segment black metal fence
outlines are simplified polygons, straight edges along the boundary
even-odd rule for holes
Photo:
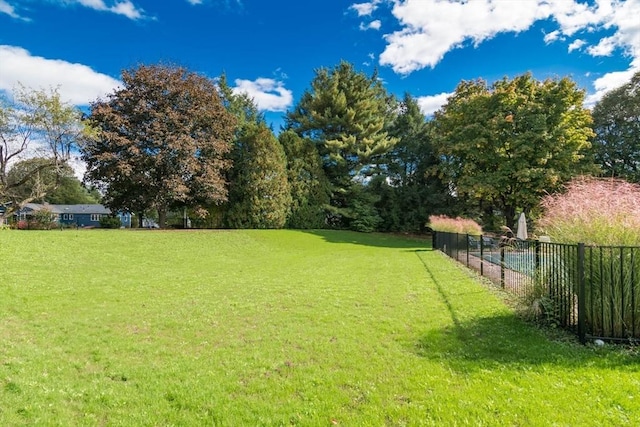
[[[591,339],[632,342],[640,341],[640,247],[619,247],[587,246],[583,244],[563,244],[537,241],[510,239],[489,236],[437,232],[433,233],[433,248],[439,250],[478,272],[520,299],[522,303],[550,321],[577,334],[582,342]]]

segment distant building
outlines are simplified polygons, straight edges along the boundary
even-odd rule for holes
[[[93,227],[100,228],[100,218],[113,215],[111,210],[100,204],[55,205],[51,204],[46,204],[27,203],[21,209],[14,213],[18,220],[27,220],[36,212],[45,209],[51,212],[53,217],[53,221],[58,223],[60,226]],[[131,227],[131,215],[128,213],[117,213],[116,215],[120,220],[123,227]]]

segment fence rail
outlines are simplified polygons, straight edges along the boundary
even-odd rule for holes
[[[441,251],[478,272],[520,299],[525,304],[537,307],[541,314],[558,325],[575,333],[582,342],[596,338],[609,341],[639,342],[640,338],[640,247],[621,247],[587,246],[583,244],[564,244],[535,241],[497,238],[490,236],[435,232],[433,236],[433,248]]]

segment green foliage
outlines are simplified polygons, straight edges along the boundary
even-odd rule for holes
[[[10,170],[7,177],[7,181],[14,189],[14,194],[20,200],[31,200],[36,203],[65,204],[92,204],[100,202],[100,195],[95,191],[91,192],[75,177],[73,169],[65,164],[55,169],[49,167],[54,162],[50,159],[32,158],[15,163]]]
[[[236,120],[235,134],[238,138],[246,131],[246,127],[258,124],[262,124],[266,125],[264,114],[259,111],[257,106],[253,99],[246,93],[242,92],[238,93],[234,92],[227,82],[226,76],[224,73],[217,81],[217,85],[221,100],[227,111],[233,115]]]
[[[594,143],[594,151],[595,159],[602,169],[603,175],[622,178],[632,182],[640,182],[640,119],[640,72],[637,72],[628,83],[607,93],[593,108],[594,129],[596,136]]]
[[[252,99],[246,93],[234,93],[227,83],[224,75],[218,80],[218,87],[226,109],[235,117],[237,123],[232,150],[229,155],[233,165],[227,176],[230,183],[229,200],[221,214],[224,226],[234,228],[282,228],[285,224],[291,205],[291,194],[290,185],[287,175],[287,160],[282,146],[267,126],[263,116]]]
[[[437,168],[444,179],[451,182],[458,197],[488,213],[499,211],[508,227],[513,229],[518,211],[529,212],[537,206],[544,195],[558,189],[573,176],[593,167],[585,159],[592,135],[590,112],[583,106],[584,94],[571,79],[535,81],[529,73],[510,80],[505,78],[489,86],[483,81],[462,81],[446,105],[435,114],[434,125],[435,142],[443,161]]]
[[[553,271],[544,272],[541,270],[536,272],[532,286],[526,287],[524,295],[518,307],[519,314],[526,320],[531,322],[535,322],[552,327],[556,327],[560,325],[559,303],[550,294],[550,290],[547,283],[555,283],[554,279],[548,280],[547,274],[554,275]]]
[[[435,212],[445,213],[451,210],[454,199],[449,193],[448,187],[437,174],[430,173],[432,169],[438,165],[439,160],[432,144],[431,129],[420,109],[416,100],[406,93],[404,98],[398,106],[397,115],[389,127],[389,134],[398,141],[392,149],[383,156],[384,170],[368,184],[379,197],[376,207],[382,219],[380,229],[386,231],[395,231],[418,232],[423,231],[429,216]]]
[[[67,164],[73,151],[92,131],[81,119],[82,115],[77,108],[61,100],[58,90],[35,90],[20,86],[14,92],[13,100],[0,99],[0,203],[11,202],[9,211],[26,203],[44,198],[57,188],[61,179],[67,175],[69,169]],[[17,159],[23,160],[10,168],[10,164]],[[33,159],[34,153],[39,157]]]
[[[608,336],[626,339],[640,339],[640,319],[637,314],[640,297],[640,251],[638,247],[632,248],[591,248],[587,247],[586,252],[587,263],[585,267],[585,298],[586,306],[590,308],[586,316],[586,321],[593,327],[595,336]]]
[[[369,187],[365,187],[355,184],[350,188],[347,208],[342,210],[341,215],[350,230],[361,232],[372,232],[377,230],[382,220],[375,206],[377,199],[377,195],[372,192]]]
[[[122,72],[123,86],[107,97],[92,104],[90,121],[98,130],[97,136],[82,147],[83,158],[87,163],[86,179],[101,187],[104,192],[104,204],[114,210],[132,212],[157,210],[159,226],[164,227],[168,210],[187,206],[204,214],[207,206],[224,202],[227,198],[227,182],[224,174],[231,164],[226,158],[235,129],[235,119],[225,108],[214,83],[209,79],[178,67],[158,65],[142,66]]]
[[[121,227],[122,225],[120,218],[116,216],[102,216],[99,221],[100,225],[101,228],[110,229],[117,229]]]
[[[57,215],[53,214],[51,210],[46,208],[42,208],[33,212],[26,221],[20,221],[18,228],[22,229],[37,230],[49,230],[56,227],[57,223]]]
[[[286,116],[287,128],[313,141],[321,157],[323,168],[331,186],[331,204],[336,212],[349,207],[348,198],[354,180],[360,182],[379,164],[382,155],[394,146],[396,139],[390,136],[386,129],[392,115],[393,102],[376,76],[367,77],[364,73],[355,71],[352,65],[344,61],[330,70],[323,67],[317,71],[310,90],[305,91],[297,105]],[[347,218],[335,217],[337,226],[346,226]]]
[[[282,147],[269,128],[262,124],[247,125],[242,134],[235,144],[232,155],[234,165],[232,170],[229,203],[229,209],[226,214],[225,222],[228,227],[235,228],[282,228],[285,224],[291,204],[291,195],[287,174],[286,157]]]
[[[278,138],[286,154],[287,162],[288,181],[290,186],[292,200],[290,213],[286,224],[287,228],[306,229],[316,229],[325,227],[327,210],[329,203],[329,185],[321,164],[321,160],[316,147],[309,139],[299,137],[295,132],[288,130],[280,133]]]

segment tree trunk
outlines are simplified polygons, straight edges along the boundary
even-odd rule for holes
[[[516,217],[515,219],[516,213],[516,208],[513,206],[505,206],[504,209],[504,213],[506,225],[515,235]]]
[[[143,220],[144,214],[143,212],[139,212],[138,215],[138,228],[143,228]]]
[[[164,229],[166,225],[167,209],[165,208],[159,208],[158,211],[158,222],[159,228]]]

